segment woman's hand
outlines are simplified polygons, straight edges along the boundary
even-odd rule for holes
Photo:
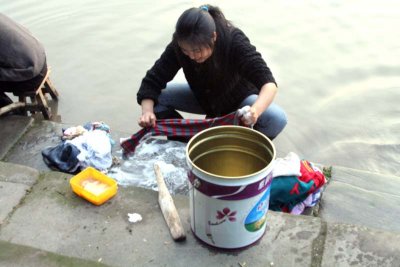
[[[251,107],[247,114],[247,118],[246,121],[242,121],[244,122],[246,126],[253,126],[257,121],[260,114],[259,111],[258,113],[254,107]]]
[[[253,126],[257,121],[260,114],[254,107],[246,106],[239,110],[239,115],[243,124],[246,126]]]
[[[147,127],[155,127],[156,121],[156,117],[154,113],[149,111],[148,112],[144,112],[139,119],[138,124],[142,127],[146,128]]]
[[[142,110],[142,114],[140,118],[139,119],[138,124],[142,127],[155,127],[156,123],[156,117],[153,110],[154,102],[152,99],[145,99],[141,101]]]
[[[273,101],[277,92],[277,88],[275,83],[268,83],[263,85],[261,89],[258,97],[253,105],[252,105],[247,113],[249,123],[245,124],[248,126],[254,125],[257,121],[259,117],[269,106]]]

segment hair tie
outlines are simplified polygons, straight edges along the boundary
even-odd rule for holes
[[[209,11],[209,10],[207,5],[203,5],[199,8],[207,12]]]

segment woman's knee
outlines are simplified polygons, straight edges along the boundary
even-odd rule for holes
[[[275,138],[285,127],[287,124],[287,120],[288,122],[287,116],[285,112],[282,108],[275,104],[271,104],[271,105],[267,110],[262,113],[255,126],[255,129],[263,133],[268,137],[271,139]]]
[[[167,85],[166,89],[162,90],[160,95],[158,99],[158,103],[159,107],[156,106],[155,109],[157,111],[164,111],[167,109],[174,109],[185,112],[199,114],[205,114],[202,108],[198,102],[194,94],[191,90],[189,85],[186,83],[171,82]]]

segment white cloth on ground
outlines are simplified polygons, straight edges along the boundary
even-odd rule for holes
[[[272,175],[274,179],[274,177],[283,176],[297,176],[297,177],[301,176],[300,167],[300,160],[299,156],[295,153],[294,152],[290,152],[283,158],[277,158],[275,161],[274,168],[273,166]]]
[[[101,130],[92,130],[94,131],[89,131],[71,140],[65,141],[76,146],[80,151],[80,153],[77,157],[80,163],[80,166],[82,169],[90,166],[102,171],[112,166],[112,156],[111,151],[112,147],[108,135],[105,131]]]

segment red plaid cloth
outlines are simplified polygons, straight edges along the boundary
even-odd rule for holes
[[[238,125],[240,121],[237,116],[235,112],[229,114],[222,117],[213,118],[209,119],[165,119],[156,121],[156,126],[152,127],[144,128],[134,134],[129,138],[121,142],[121,146],[125,154],[132,153],[134,152],[136,147],[144,136],[148,134],[152,136],[159,136],[163,135],[173,137],[171,136],[191,137],[195,135],[196,133],[214,126],[229,125]]]

